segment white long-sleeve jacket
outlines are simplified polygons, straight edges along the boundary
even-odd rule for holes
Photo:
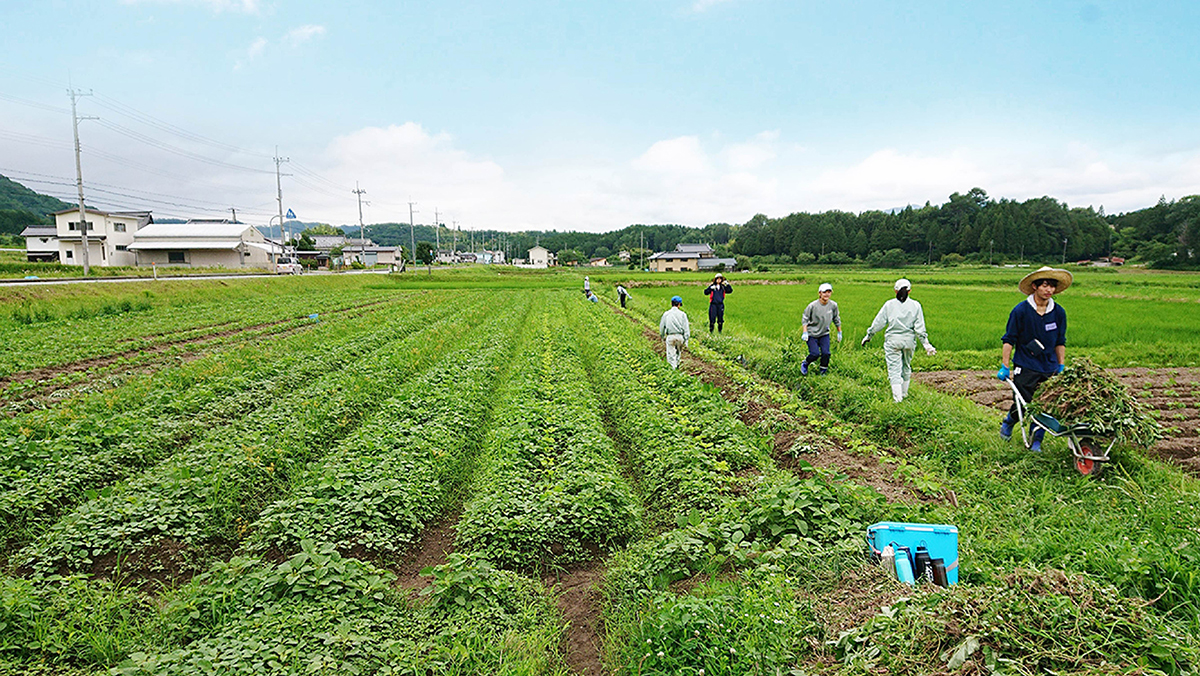
[[[883,330],[885,335],[885,345],[890,345],[915,349],[918,340],[926,347],[930,347],[921,303],[911,298],[902,303],[897,299],[892,298],[883,304],[867,332],[868,338]]]

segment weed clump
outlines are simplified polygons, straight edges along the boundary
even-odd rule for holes
[[[1087,424],[1098,437],[1116,437],[1118,444],[1146,448],[1153,445],[1161,436],[1161,429],[1157,421],[1145,407],[1133,397],[1122,383],[1086,358],[1075,359],[1062,374],[1047,381],[1041,388],[1031,407],[1034,412],[1042,412],[1054,417],[1065,424],[1074,425]]]
[[[1176,625],[1149,610],[1147,601],[1122,596],[1115,588],[1081,575],[1069,575],[1057,570],[1018,570],[997,584],[980,586],[960,585],[944,590],[918,593],[887,607],[860,627],[844,632],[832,643],[839,661],[858,670],[896,674],[927,674],[935,671],[932,665],[941,665],[948,671],[963,669],[965,673],[1123,673],[1133,666],[1143,673],[1190,674],[1200,659],[1200,644]]]

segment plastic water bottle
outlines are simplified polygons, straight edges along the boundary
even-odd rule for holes
[[[901,547],[896,550],[895,563],[896,574],[897,578],[900,582],[912,585],[915,584],[915,580],[912,567],[907,548]]]
[[[886,545],[881,552],[881,564],[886,572],[894,579],[896,578],[895,555],[894,548],[890,545]]]

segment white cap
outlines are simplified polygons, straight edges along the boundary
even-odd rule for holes
[[[898,291],[904,288],[908,288],[911,289],[911,282],[905,278],[901,278],[895,282],[894,286],[894,290]]]
[[[832,291],[832,286],[828,283],[824,283],[820,285],[818,290],[819,292]]]

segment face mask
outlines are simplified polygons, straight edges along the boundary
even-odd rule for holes
[[[910,290],[909,288],[905,288],[896,292],[896,299],[902,303],[906,301],[909,295]]]

